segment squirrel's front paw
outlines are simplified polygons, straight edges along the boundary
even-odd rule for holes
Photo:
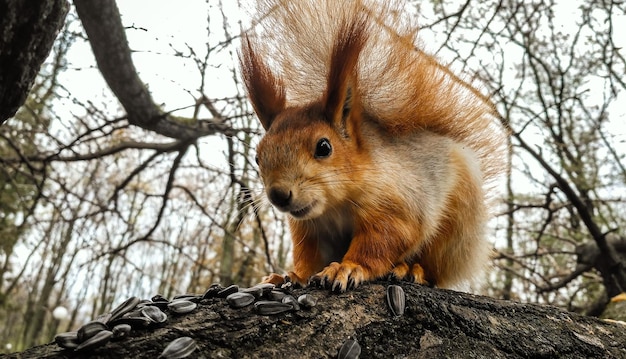
[[[262,278],[262,283],[270,283],[276,285],[274,286],[279,286],[285,283],[286,281],[286,275],[283,275],[275,273],[272,273]]]
[[[355,288],[360,284],[370,279],[366,270],[360,265],[350,261],[343,261],[342,263],[334,262],[331,263],[320,272],[313,276],[310,281],[311,284],[332,289],[332,291],[341,292]]]
[[[389,274],[389,279],[394,280],[405,280],[411,282],[428,286],[429,282],[424,278],[426,278],[424,270],[422,266],[418,263],[416,263],[411,266],[404,262],[398,264],[393,268]]]
[[[267,276],[263,277],[262,283],[269,283],[273,284],[278,287],[286,284],[291,283],[299,287],[299,286],[304,287],[307,283],[307,282],[294,273],[290,271],[290,272],[286,274],[282,274],[272,273]]]

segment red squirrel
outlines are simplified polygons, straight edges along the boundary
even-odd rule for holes
[[[475,89],[416,46],[416,28],[402,15],[403,1],[378,2],[362,0],[336,2],[332,0],[302,1],[261,0],[258,5],[259,14],[256,31],[243,37],[240,59],[244,83],[253,108],[266,132],[257,147],[257,163],[268,200],[280,211],[287,213],[293,248],[293,270],[285,274],[271,274],[264,280],[277,285],[289,281],[303,285],[314,282],[341,292],[365,282],[387,276],[450,289],[478,278],[489,260],[490,246],[485,237],[485,229],[489,216],[488,193],[490,186],[502,171],[505,155],[505,133],[498,127],[492,104]]]

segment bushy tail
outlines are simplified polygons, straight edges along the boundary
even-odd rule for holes
[[[380,1],[374,0],[260,0],[256,3],[253,33],[248,34],[259,56],[265,59],[276,77],[280,79],[285,88],[287,106],[305,105],[321,98],[326,88],[334,41],[340,37],[339,32],[344,24],[366,19],[367,41],[360,54],[357,70],[358,89],[364,113],[377,122],[393,136],[422,129],[427,129],[452,138],[472,148],[478,155],[487,185],[500,174],[504,166],[503,157],[493,154],[506,148],[504,132],[496,120],[491,103],[475,89],[418,47],[417,38],[417,27],[405,13],[406,3],[401,0]]]

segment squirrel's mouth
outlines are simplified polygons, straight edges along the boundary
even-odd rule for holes
[[[295,210],[290,211],[289,213],[294,217],[298,219],[301,219],[305,217],[312,209],[316,203],[318,201],[313,201],[313,202],[306,206],[302,208]]]

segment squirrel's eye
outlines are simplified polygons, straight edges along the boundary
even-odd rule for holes
[[[332,151],[332,147],[329,140],[325,138],[321,138],[317,143],[315,151],[315,158],[325,158],[331,155]]]
[[[255,156],[255,161],[257,165],[259,164],[259,160],[258,156]]]

